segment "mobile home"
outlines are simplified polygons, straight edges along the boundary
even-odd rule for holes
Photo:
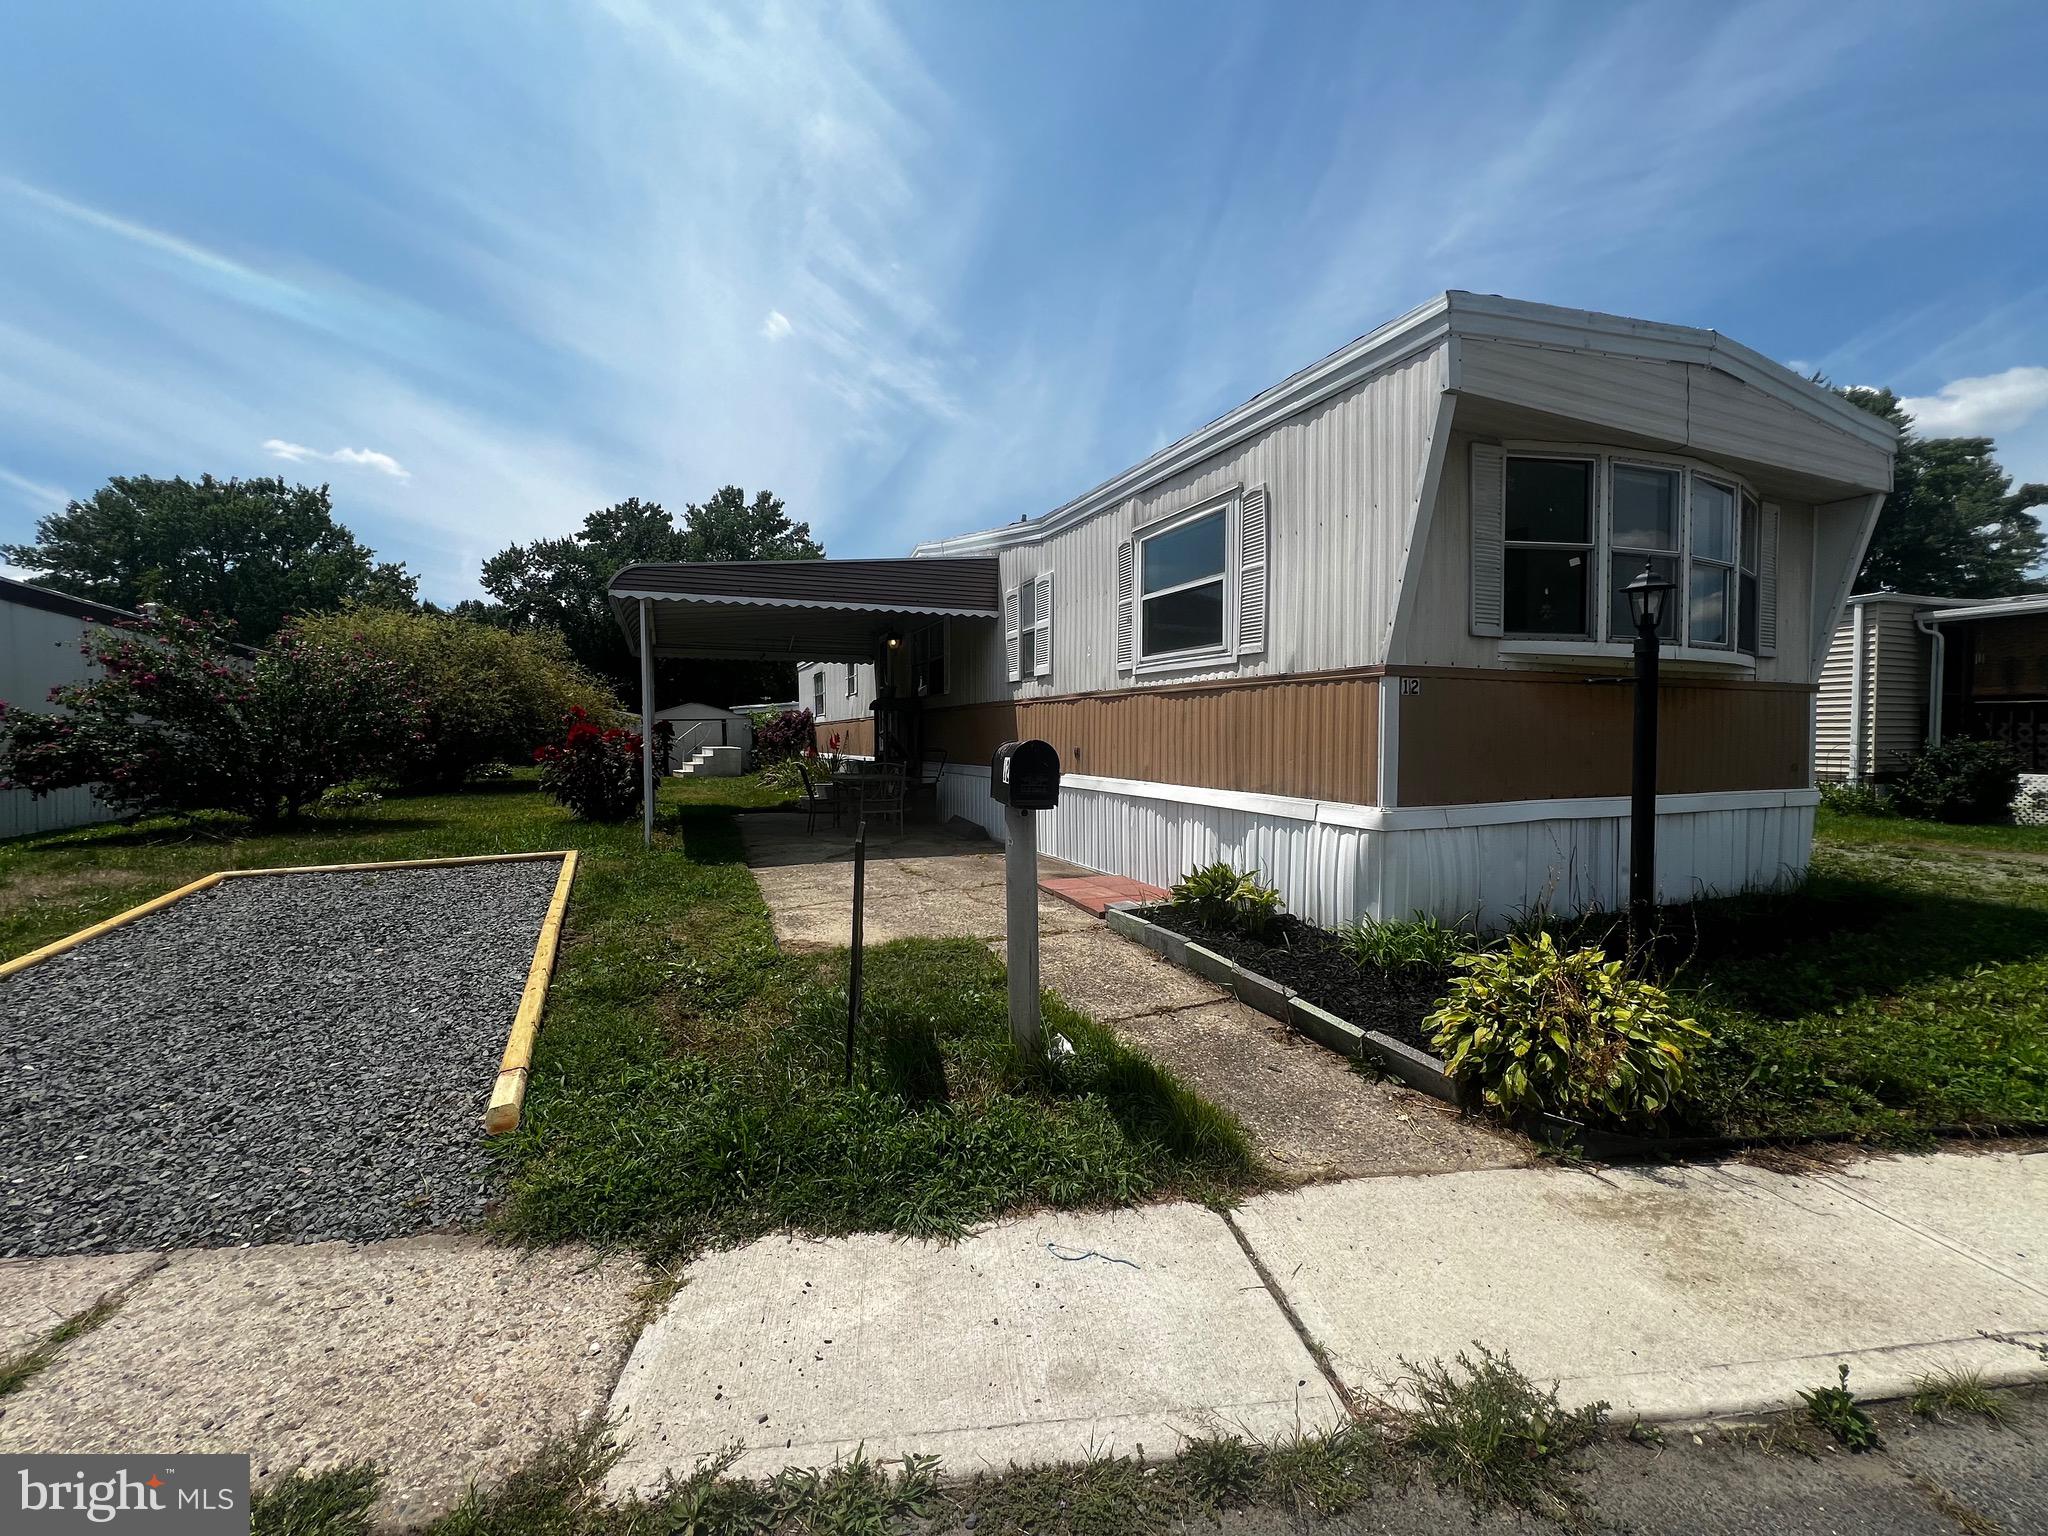
[[[1263,871],[1294,910],[1318,921],[1427,911],[1497,924],[1528,908],[1614,906],[1626,896],[1631,644],[1621,587],[1646,563],[1678,584],[1665,625],[1658,872],[1664,900],[1788,881],[1806,866],[1813,818],[1813,698],[1822,658],[1891,478],[1894,429],[1718,333],[1453,291],[1372,332],[1074,500],[1023,521],[920,545],[907,562],[813,562],[867,568],[859,597],[819,571],[806,591],[726,595],[738,603],[867,603],[867,650],[809,650],[799,697],[850,750],[944,760],[941,806],[1001,835],[985,765],[998,742],[1039,736],[1057,747],[1067,773],[1060,808],[1041,817],[1040,848],[1083,865],[1163,885],[1212,858]],[[694,620],[664,606],[715,578],[636,566],[612,584],[619,620],[657,654],[683,654],[713,634],[709,606]],[[932,567],[921,597],[893,602],[889,567]]]

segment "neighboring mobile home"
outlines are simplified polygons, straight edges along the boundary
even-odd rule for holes
[[[133,613],[13,579],[0,578],[0,704],[39,712],[48,708],[49,691],[58,686],[90,680],[94,665],[81,651],[81,642],[91,627],[136,619]],[[118,814],[83,788],[56,791],[39,799],[23,788],[0,789],[0,838],[57,830],[112,819]]]
[[[817,562],[826,566],[943,565],[954,609],[869,596],[876,645],[858,654],[811,648],[798,693],[853,750],[947,755],[940,804],[1001,834],[985,765],[999,741],[1040,736],[1058,748],[1067,774],[1059,809],[1041,816],[1040,848],[1074,862],[1163,885],[1216,857],[1263,872],[1295,911],[1319,921],[1426,911],[1498,924],[1531,907],[1616,906],[1626,895],[1631,693],[1623,584],[1648,562],[1677,581],[1664,664],[1658,873],[1664,900],[1782,883],[1805,869],[1813,820],[1812,698],[1821,660],[1889,483],[1896,436],[1890,425],[1716,333],[1453,291],[1371,333],[1070,503],[1025,521],[920,546],[911,562]],[[655,611],[711,578],[640,566],[614,580],[614,605],[631,636],[635,599],[657,655],[690,641]],[[993,615],[970,587],[987,566]]]
[[[1949,735],[2001,740],[2015,751],[2029,777],[2028,793],[2048,789],[2048,593],[1981,601],[1886,592],[1852,597],[1838,623],[1822,670],[1817,704],[1816,771],[1822,781],[1883,782],[1897,775],[1914,752]]]

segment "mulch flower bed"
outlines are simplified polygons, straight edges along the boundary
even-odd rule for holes
[[[1212,931],[1181,910],[1165,903],[1145,908],[1141,915],[1148,921],[1191,940],[1298,993],[1308,1001],[1360,1027],[1379,1031],[1430,1056],[1437,1054],[1424,1020],[1448,991],[1451,972],[1446,968],[1420,968],[1391,971],[1358,965],[1328,931],[1290,915],[1276,919],[1267,942]]]

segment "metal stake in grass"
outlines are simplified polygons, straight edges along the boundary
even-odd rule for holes
[[[845,1081],[850,1086],[853,1079],[856,1030],[861,1009],[865,846],[865,818],[857,823],[855,840],[848,1014],[845,1051]]]

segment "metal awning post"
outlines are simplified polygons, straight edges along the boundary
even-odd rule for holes
[[[651,630],[651,600],[644,597],[639,600],[639,644],[641,667],[641,693],[643,809],[643,846],[651,849],[655,815],[655,782],[653,760],[654,677]]]

